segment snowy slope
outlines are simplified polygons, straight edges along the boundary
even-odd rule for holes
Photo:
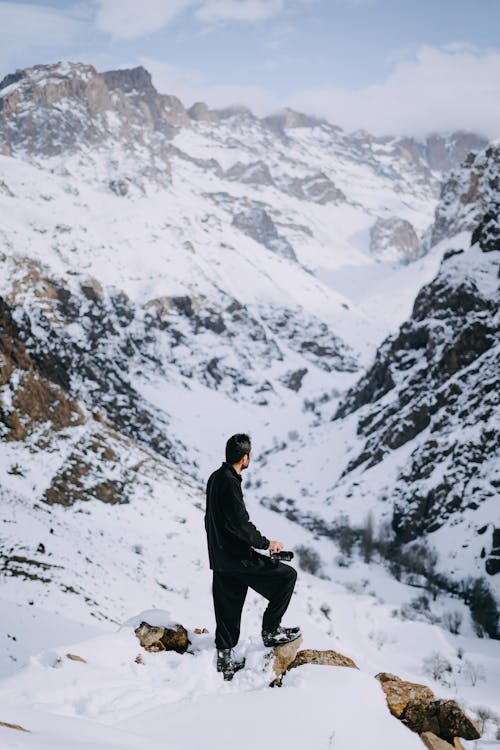
[[[420,740],[389,714],[375,673],[386,670],[432,686],[438,696],[454,697],[476,718],[481,708],[492,713],[477,748],[495,747],[500,679],[499,642],[482,637],[458,586],[467,576],[484,577],[485,559],[493,559],[498,514],[488,430],[493,431],[494,357],[495,254],[468,247],[473,227],[459,217],[467,167],[455,179],[455,199],[437,203],[442,170],[459,162],[464,148],[481,146],[480,139],[460,133],[419,144],[409,139],[353,134],[291,112],[261,120],[245,110],[210,111],[200,104],[187,111],[176,98],[158,94],[145,70],[97,72],[90,66],[66,63],[20,71],[0,83],[0,432],[0,557],[2,568],[0,721],[19,722],[34,732],[30,735],[0,726],[1,747],[196,747],[202,731],[224,748],[251,711],[264,716],[259,735],[297,749],[307,743],[334,748],[422,747]],[[307,666],[294,671],[281,691],[270,691],[258,634],[263,600],[248,596],[240,645],[250,666],[227,686],[213,668],[213,615],[203,527],[204,481],[222,459],[226,436],[241,430],[249,430],[255,447],[244,488],[252,518],[265,533],[295,550],[300,574],[288,618],[303,625],[306,647],[338,649],[355,659],[361,670]],[[210,631],[194,655],[144,654],[144,665],[133,662],[140,649],[127,620],[149,610]],[[445,478],[461,489],[463,504],[448,510],[437,502],[436,530],[416,522],[415,498],[430,486],[413,468],[425,453],[435,463],[434,484]],[[390,443],[400,416],[409,420],[422,400],[433,402],[459,382],[460,396],[441,403],[433,421],[398,445]],[[471,325],[483,345],[461,342],[467,360],[445,378],[440,359]],[[481,454],[475,484],[460,474],[459,455]],[[382,365],[395,381],[385,394],[368,386]],[[444,212],[450,223],[437,245],[432,243],[435,204],[437,224]],[[462,311],[453,292],[466,285],[473,306]],[[432,346],[425,360],[414,330],[425,331]],[[449,663],[434,680],[436,652]],[[411,546],[424,563],[408,571]],[[66,660],[67,651],[86,657],[88,664]],[[233,721],[219,729],[229,701]],[[498,574],[488,580],[496,597]],[[300,726],[289,717],[304,713]],[[471,424],[463,430],[466,406]],[[433,565],[432,544],[440,554]]]

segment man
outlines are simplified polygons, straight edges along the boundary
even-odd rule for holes
[[[270,540],[261,533],[250,520],[243,498],[241,486],[241,472],[250,466],[251,442],[247,434],[235,434],[226,443],[226,460],[208,479],[206,490],[206,510],[205,519],[210,567],[213,571],[213,584],[212,589],[216,622],[215,644],[217,649],[217,671],[223,672],[225,680],[231,680],[235,672],[244,666],[245,659],[236,660],[232,652],[239,639],[241,615],[248,587],[256,591],[270,601],[263,615],[262,628],[262,638],[265,646],[273,646],[292,641],[300,636],[300,627],[286,628],[280,626],[282,617],[289,604],[297,576],[295,569],[289,565],[258,553],[255,549],[267,550],[271,553],[281,552],[283,546],[282,542]]]

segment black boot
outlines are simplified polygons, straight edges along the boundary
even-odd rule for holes
[[[295,641],[301,634],[300,627],[285,627],[279,626],[272,630],[262,629],[262,638],[263,642],[266,647],[272,647]]]
[[[235,672],[241,669],[245,666],[245,658],[238,660],[233,657],[232,649],[217,649],[217,671],[222,672],[225,680],[232,680]]]

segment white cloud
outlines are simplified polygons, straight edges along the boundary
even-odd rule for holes
[[[380,83],[356,90],[334,87],[327,87],[297,91],[277,97],[275,93],[263,86],[210,85],[201,71],[178,68],[150,59],[142,59],[142,64],[151,71],[156,86],[161,92],[177,94],[187,107],[195,101],[203,101],[215,108],[239,104],[248,105],[257,115],[265,115],[288,106],[307,113],[321,116],[348,130],[364,129],[375,134],[401,134],[423,136],[429,133],[465,129],[483,134],[490,138],[500,137],[500,52],[481,53],[470,47],[454,45],[440,49],[424,47],[411,59],[396,61],[390,74]]]
[[[96,28],[100,31],[108,33],[116,38],[129,39],[160,31],[182,12],[190,8],[196,9],[195,17],[199,22],[208,23],[223,21],[244,21],[249,22],[267,19],[278,14],[284,9],[286,0],[97,0]]]
[[[284,0],[206,0],[196,12],[196,16],[199,20],[208,22],[227,21],[245,21],[249,22],[267,19],[280,13],[284,8]]]
[[[378,134],[398,133],[423,135],[431,131],[445,131],[463,128],[482,133],[491,138],[500,137],[500,53],[494,51],[481,53],[468,46],[453,45],[441,49],[422,47],[414,59],[398,61],[386,79],[380,83],[356,90],[334,87],[327,87],[298,91],[289,97],[289,104],[295,108],[320,115],[349,130],[362,128]]]
[[[198,101],[206,102],[211,108],[222,108],[233,105],[244,105],[250,108],[256,115],[264,115],[276,108],[275,99],[270,92],[261,86],[230,85],[226,84],[216,85],[208,84],[206,77],[202,72],[194,69],[179,68],[150,58],[141,58],[141,64],[151,72],[154,85],[162,93],[173,94],[179,97],[183,103],[187,107]]]
[[[75,12],[54,7],[34,4],[21,4],[13,2],[0,2],[0,47],[2,55],[20,48],[48,48],[54,45],[67,45],[73,43],[83,31],[85,26],[85,21]]]
[[[117,38],[128,39],[137,37],[160,30],[164,27],[183,11],[198,4],[199,0],[98,0],[98,10],[96,18],[96,26],[100,31],[107,32]]]

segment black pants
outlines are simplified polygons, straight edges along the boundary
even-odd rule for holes
[[[263,555],[256,554],[253,559],[242,561],[237,570],[229,572],[213,571],[213,584],[212,589],[216,622],[215,644],[218,649],[233,648],[239,640],[241,615],[248,588],[249,587],[268,599],[269,603],[263,615],[262,628],[268,630],[273,629],[279,625],[291,599],[297,576],[296,569],[282,562],[275,563]]]

